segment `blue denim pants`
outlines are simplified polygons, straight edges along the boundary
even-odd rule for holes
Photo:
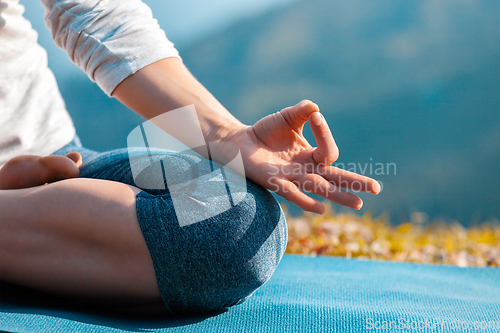
[[[282,257],[287,243],[287,229],[284,214],[276,200],[267,190],[247,179],[246,184],[246,194],[243,200],[234,205],[228,210],[196,223],[181,227],[177,220],[171,194],[167,186],[161,190],[153,190],[143,189],[136,197],[137,218],[153,262],[157,281],[165,305],[170,314],[222,311],[229,307],[244,302],[271,277]],[[162,161],[165,172],[175,172],[181,179],[184,172],[191,172],[195,167],[198,173],[206,164],[200,163],[188,155],[162,150],[149,151],[139,148],[135,149],[133,159],[129,159],[129,149],[121,149],[100,153],[84,148],[76,136],[75,140],[53,154],[63,155],[74,150],[82,154],[83,164],[80,169],[80,177],[110,180],[136,186],[131,169],[131,163],[148,164],[153,160]],[[216,208],[218,199],[208,198],[204,203],[208,209]]]

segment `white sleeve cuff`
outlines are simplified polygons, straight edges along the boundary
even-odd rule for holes
[[[42,0],[45,10],[45,23],[51,31],[53,39],[57,45],[66,51],[71,61],[78,66],[109,96],[120,82],[140,69],[159,60],[170,57],[180,57],[172,42],[168,40],[164,32],[153,17],[150,8],[140,0]]]

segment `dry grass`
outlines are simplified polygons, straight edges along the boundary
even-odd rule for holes
[[[418,215],[414,215],[413,221],[397,225],[391,225],[385,216],[375,217],[368,213],[362,216],[351,213],[336,213],[329,207],[323,216],[306,213],[299,217],[293,217],[287,216],[289,235],[286,253],[351,257],[423,263],[450,264],[462,267],[473,266],[493,266],[500,267],[500,223],[496,222],[485,223],[469,228],[465,228],[457,222],[436,222],[426,223]]]

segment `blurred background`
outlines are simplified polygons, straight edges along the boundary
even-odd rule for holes
[[[169,38],[176,44],[187,67],[229,110],[245,123],[252,124],[263,116],[305,99],[316,101],[329,123],[340,150],[339,166],[376,178],[383,183],[383,192],[377,196],[360,194],[365,202],[363,210],[376,214],[387,213],[395,224],[416,215],[423,220],[440,218],[455,219],[466,225],[500,218],[500,2],[476,0],[441,1],[437,0],[374,1],[370,0],[223,0],[201,1],[145,0]],[[39,41],[49,52],[49,65],[56,75],[62,94],[84,145],[97,151],[125,147],[127,134],[143,120],[118,102],[105,96],[53,43],[49,32],[43,22],[43,9],[39,1],[25,0],[26,14],[39,34]],[[314,142],[311,132],[307,131],[308,138]]]

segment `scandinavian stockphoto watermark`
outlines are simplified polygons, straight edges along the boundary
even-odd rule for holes
[[[477,321],[456,319],[444,318],[421,319],[399,318],[391,320],[383,320],[372,318],[366,318],[365,327],[368,331],[392,332],[399,331],[423,331],[427,332],[431,331],[444,332],[477,332],[481,331],[490,332],[498,332],[500,329],[500,321]]]
[[[205,142],[200,123],[194,105],[189,105],[160,115],[145,122],[132,130],[127,139],[127,145],[131,170],[135,185],[143,190],[156,192],[168,191],[172,200],[179,225],[182,227],[202,221],[222,213],[241,202],[245,198],[247,191],[243,162],[238,146],[228,143]]]
[[[356,173],[367,176],[376,176],[397,175],[396,163],[390,163],[374,162],[372,157],[370,157],[369,162],[361,163],[355,163],[351,162],[349,163],[334,163],[333,166],[350,172]]]
[[[287,190],[281,188],[278,184],[280,179],[286,178],[291,180],[296,186],[305,192],[312,193],[336,192],[348,188],[356,192],[363,191],[366,185],[365,181],[361,180],[352,180],[352,173],[375,178],[379,176],[397,175],[396,163],[387,163],[375,162],[370,157],[369,162],[361,163],[335,163],[331,165],[312,163],[285,165],[281,165],[272,161],[269,162],[270,170],[269,189],[275,192]],[[319,181],[317,177],[306,177],[311,174],[316,174],[323,177],[331,183],[329,187],[325,188],[325,182]],[[378,180],[382,192],[384,183]]]

